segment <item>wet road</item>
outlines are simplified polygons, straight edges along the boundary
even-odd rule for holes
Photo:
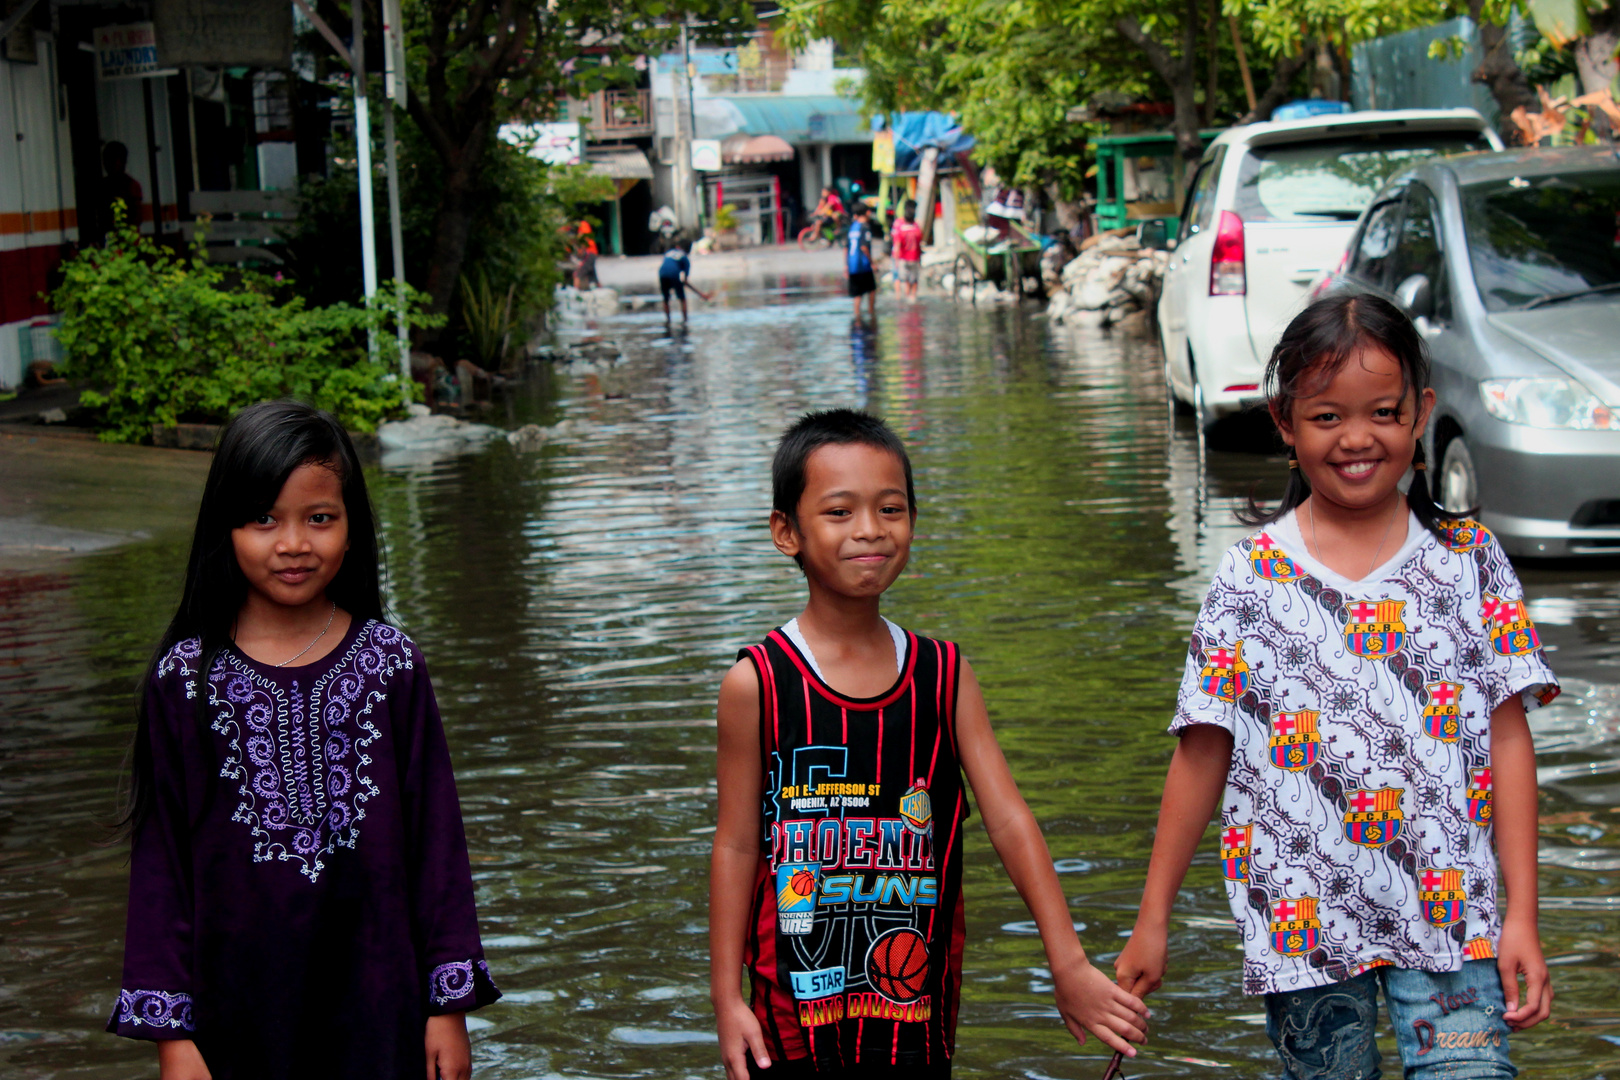
[[[768,544],[769,454],[778,430],[802,409],[862,404],[887,416],[912,446],[922,515],[911,567],[892,593],[892,618],[961,643],[979,674],[1014,772],[1048,835],[1087,948],[1109,961],[1132,923],[1170,740],[1163,734],[1197,600],[1219,554],[1238,534],[1229,511],[1257,479],[1280,489],[1281,458],[1199,449],[1187,426],[1167,427],[1156,350],[1142,338],[1054,328],[1017,310],[960,308],[941,302],[881,311],[876,332],[853,330],[836,281],[775,277],[736,281],[679,336],[647,310],[596,327],[624,345],[628,360],[611,371],[547,370],[497,405],[498,423],[573,421],[568,434],[532,455],[501,445],[477,456],[376,470],[373,491],[385,529],[394,611],[428,656],[456,757],[491,966],[508,996],[473,1019],[479,1077],[717,1077],[707,998],[706,855],[713,822],[713,694],[735,651],[798,610],[797,573]],[[156,1075],[150,1050],[98,1033],[117,988],[125,884],[124,853],[96,845],[125,743],[130,684],[172,606],[190,523],[175,513],[147,539],[77,558],[41,555],[0,564],[0,1075],[44,1078]],[[1612,567],[1524,567],[1527,591],[1567,693],[1534,717],[1543,779],[1543,931],[1559,994],[1553,1021],[1514,1043],[1526,1077],[1594,1077],[1619,1074],[1620,836],[1620,573]],[[1075,1046],[1056,1020],[1038,937],[980,831],[967,846],[968,939],[958,1076],[1079,1078],[1100,1075],[1105,1056]],[[1172,940],[1172,978],[1154,1000],[1156,1033],[1132,1076],[1272,1076],[1257,1001],[1238,994],[1238,942],[1228,919],[1211,833],[1189,880]]]

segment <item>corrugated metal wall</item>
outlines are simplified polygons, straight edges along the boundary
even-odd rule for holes
[[[1352,47],[1352,103],[1356,109],[1386,109],[1472,107],[1495,125],[1498,111],[1488,88],[1471,80],[1480,62],[1476,26],[1465,16],[1435,26],[1389,35]],[[1430,44],[1437,41],[1447,42],[1459,37],[1464,44],[1462,55],[1440,60],[1429,57]]]

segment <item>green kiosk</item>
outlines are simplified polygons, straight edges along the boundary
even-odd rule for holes
[[[1138,225],[1152,221],[1163,221],[1167,236],[1174,237],[1179,229],[1179,202],[1183,185],[1176,158],[1175,137],[1171,132],[1145,132],[1140,133],[1099,136],[1090,142],[1096,161],[1097,205],[1096,213],[1100,230],[1109,230]],[[1160,189],[1149,194],[1154,196],[1127,201],[1125,194],[1127,161],[1137,161],[1138,195],[1145,187],[1155,186]],[[1222,132],[1218,128],[1199,132],[1206,146]],[[1148,183],[1157,178],[1156,186]]]

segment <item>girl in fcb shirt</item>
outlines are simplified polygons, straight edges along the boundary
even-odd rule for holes
[[[1122,985],[1145,995],[1161,985],[1171,905],[1214,809],[1219,805],[1221,871],[1243,940],[1243,991],[1264,998],[1267,1026],[1288,1080],[1378,1077],[1377,998],[1384,997],[1408,1078],[1511,1078],[1508,1038],[1548,1017],[1552,994],[1537,930],[1537,786],[1528,712],[1558,695],[1513,568],[1488,528],[1442,515],[1429,496],[1422,439],[1435,399],[1422,338],[1407,315],[1377,296],[1341,293],[1313,303],[1284,331],[1266,370],[1271,414],[1290,451],[1289,481],[1279,508],[1249,513],[1257,531],[1227,551],[1197,618],[1171,730],[1180,737],[1169,771],[1141,909],[1132,936],[1115,965]]]
[[[879,599],[906,566],[916,512],[910,464],[902,443],[884,423],[862,412],[834,410],[807,415],[784,434],[773,462],[772,540],[805,574],[809,595],[803,613],[743,652],[721,685],[719,705],[718,822],[711,867],[711,990],[727,1077],[944,1077],[950,1074],[963,956],[962,826],[968,815],[966,776],[993,844],[1035,919],[1054,975],[1056,1000],[1066,1026],[1084,1044],[1087,1030],[1123,1054],[1146,1037],[1146,1008],[1087,962],[1040,830],[1020,795],[991,730],[979,686],[955,645],[903,630],[879,615]]]

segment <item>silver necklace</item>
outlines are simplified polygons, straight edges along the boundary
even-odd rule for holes
[[[1392,515],[1378,546],[1375,551],[1367,572],[1363,575],[1363,579],[1369,576],[1378,564],[1377,560],[1399,514],[1399,501],[1397,500],[1395,511]],[[1310,499],[1308,504],[1312,536],[1312,546],[1316,548],[1315,557],[1321,562],[1320,548],[1314,516],[1314,499]]]
[[[336,604],[333,600],[326,625],[306,647],[292,657],[274,666],[279,668],[287,666],[309,652],[327,633],[335,617]],[[1313,536],[1314,534],[1314,521],[1313,523]]]

